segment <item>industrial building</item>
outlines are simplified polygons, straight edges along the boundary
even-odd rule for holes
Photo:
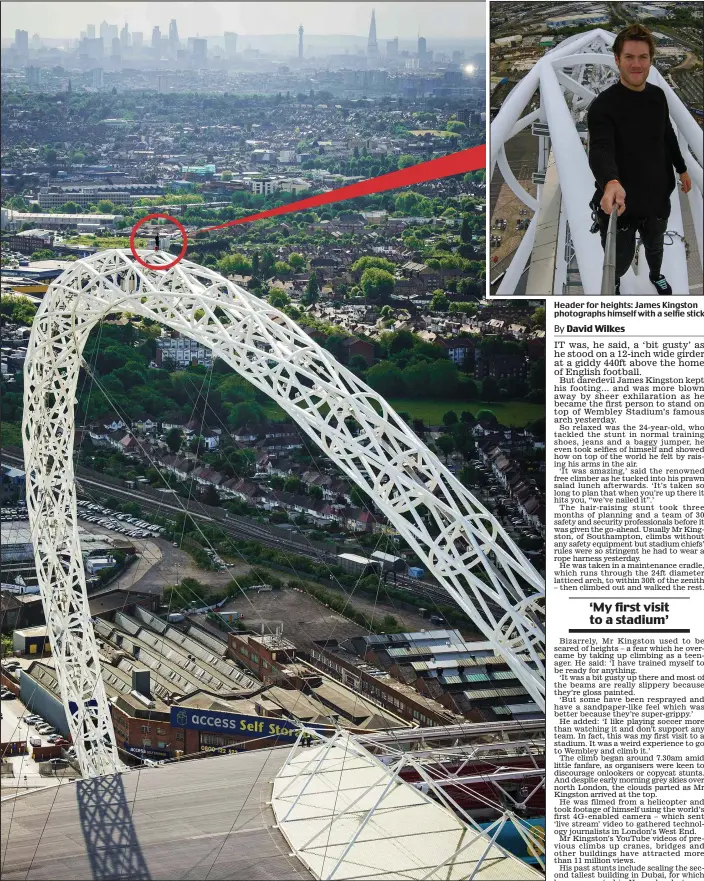
[[[444,630],[354,637],[348,641],[353,650],[366,661],[387,671],[398,680],[413,686],[418,692],[433,698],[443,706],[473,721],[494,721],[502,719],[520,719],[541,717],[542,713],[504,659],[496,654],[491,646],[484,641],[466,642],[458,630]]]
[[[38,195],[39,206],[43,209],[58,208],[69,202],[73,202],[83,209],[102,200],[106,200],[116,204],[132,204],[135,199],[164,195],[164,187],[154,184],[122,184],[94,186],[68,186],[46,187],[40,188]]]
[[[102,665],[102,673],[119,749],[136,757],[159,760],[209,751],[236,751],[290,741],[298,721],[331,729],[336,725],[356,731],[371,731],[405,727],[407,723],[397,715],[294,657],[292,651],[286,654],[276,676],[268,675],[266,683],[231,660],[225,641],[186,620],[175,627],[140,605],[125,606],[123,595],[121,605],[109,602],[102,616],[93,619]],[[68,730],[53,659],[44,657],[18,671],[21,698],[29,709],[39,714],[65,735]],[[37,644],[46,640],[46,627],[17,631],[14,637],[16,652],[38,654]],[[270,638],[247,636],[248,644],[265,645]],[[270,657],[274,665],[276,647]],[[263,668],[269,675],[275,668]],[[94,615],[98,608],[91,604]]]
[[[609,16],[605,10],[598,10],[587,13],[557,16],[546,19],[546,26],[551,29],[560,29],[576,27],[589,24],[597,25],[609,22]]]
[[[100,228],[114,229],[117,223],[123,220],[122,215],[106,214],[35,213],[15,211],[11,209],[2,208],[0,212],[0,229],[17,230],[25,223],[31,223],[46,229],[74,229],[80,232],[94,232]]]

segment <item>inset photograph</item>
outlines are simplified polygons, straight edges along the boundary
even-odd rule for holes
[[[702,210],[703,40],[701,2],[597,4],[490,4],[490,125],[488,268],[490,296],[609,295],[702,295],[703,214]]]

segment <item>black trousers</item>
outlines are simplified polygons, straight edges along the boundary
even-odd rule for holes
[[[626,273],[634,258],[636,242],[636,232],[640,235],[651,276],[660,276],[663,257],[664,243],[664,237],[667,227],[668,217],[650,217],[648,218],[635,218],[619,219],[617,228],[616,249],[616,279],[620,278]],[[605,247],[609,218],[602,210],[597,209],[597,220],[602,246]]]

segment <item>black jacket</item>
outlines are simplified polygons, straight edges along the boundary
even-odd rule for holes
[[[661,88],[648,83],[641,92],[628,89],[620,81],[597,96],[588,110],[589,148],[589,163],[595,178],[596,187],[595,200],[600,202],[606,182],[617,178],[626,191],[626,209],[621,218],[668,217],[670,212],[670,196],[675,187],[674,167],[680,175],[686,168],[670,119],[665,95]]]

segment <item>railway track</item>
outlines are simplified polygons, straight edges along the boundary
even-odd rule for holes
[[[337,555],[333,553],[326,553],[300,543],[274,535],[264,527],[227,518],[222,520],[196,510],[188,510],[189,515],[195,520],[211,526],[219,526],[226,535],[234,538],[255,540],[271,547],[332,565],[337,563]],[[165,501],[158,501],[138,490],[126,489],[81,475],[76,477],[79,495],[91,499],[97,493],[104,497],[111,496],[133,502],[137,502],[145,513],[152,513],[162,516],[184,514],[184,508]],[[444,589],[430,582],[410,578],[406,576],[397,576],[397,585],[429,602],[453,605],[453,601]],[[22,457],[2,451],[3,460],[23,468],[24,464]]]

